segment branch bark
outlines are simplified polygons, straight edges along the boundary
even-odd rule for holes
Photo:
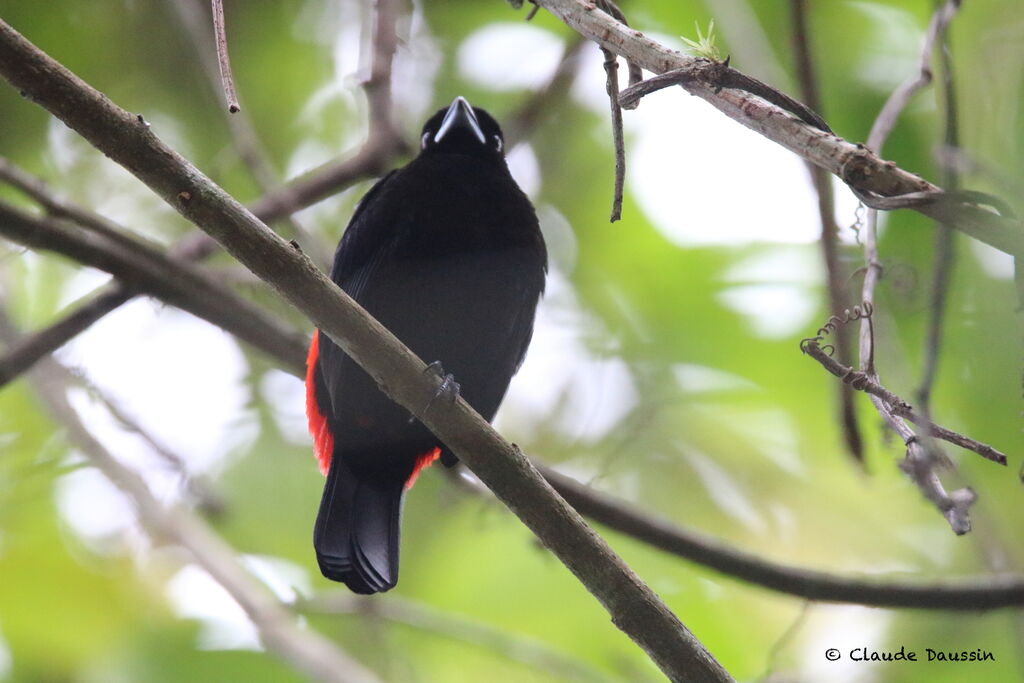
[[[221,243],[236,258],[277,289],[370,374],[386,394],[416,416],[458,455],[576,576],[610,613],[613,622],[643,648],[668,677],[675,681],[728,681],[732,678],[668,608],[548,484],[515,446],[505,441],[461,398],[449,406],[428,410],[440,379],[424,372],[426,365],[320,272],[310,260],[282,240],[240,204],[156,137],[152,130],[43,53],[5,23],[0,20],[0,72],[17,89],[49,111],[142,181],[165,201]]]
[[[36,217],[0,201],[0,235],[18,243],[35,248],[60,253],[81,263],[101,269],[115,276],[130,289],[146,291],[229,331],[258,349],[272,356],[295,357],[296,353],[301,354],[307,343],[305,335],[286,328],[253,304],[234,293],[203,272],[186,263],[173,260],[119,230],[113,239],[109,231],[102,233],[77,229],[70,224],[57,219]],[[101,308],[93,308],[73,325],[93,320]],[[289,368],[294,374],[303,375],[304,363]],[[119,296],[113,295],[103,301],[103,306],[119,302]]]
[[[683,69],[692,71],[695,77],[680,84],[687,91],[707,101],[727,116],[795,153],[814,165],[824,168],[867,196],[892,197],[911,193],[930,192],[940,193],[928,201],[912,207],[921,213],[948,222],[959,230],[1002,251],[1014,255],[1024,255],[1024,233],[1018,222],[992,213],[970,203],[955,200],[940,201],[938,196],[947,196],[938,187],[882,159],[862,145],[855,144],[803,122],[764,100],[747,92],[717,86],[714,79],[714,63],[681,54],[622,24],[587,0],[537,0],[537,4],[548,10],[574,30],[602,46],[656,74]]]

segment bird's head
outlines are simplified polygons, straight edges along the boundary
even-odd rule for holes
[[[485,110],[471,106],[463,96],[457,96],[449,107],[438,110],[424,125],[421,140],[421,154],[461,154],[483,158],[502,158],[504,150],[504,142],[501,130],[498,124]]]

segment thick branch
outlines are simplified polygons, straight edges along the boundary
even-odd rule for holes
[[[229,252],[287,298],[375,379],[388,396],[410,411],[450,447],[586,586],[609,612],[615,624],[637,642],[672,680],[708,681],[732,680],[704,647],[562,498],[553,491],[517,448],[502,439],[463,399],[425,412],[438,388],[439,379],[423,371],[426,365],[328,279],[302,253],[289,246],[248,211],[156,137],[153,131],[63,68],[4,23],[0,21],[0,71],[8,81],[139,178],[168,203],[224,245]]]
[[[537,0],[537,4],[547,9],[577,32],[646,69],[657,74],[684,69],[694,72],[694,77],[679,84],[689,92],[704,99],[731,118],[792,151],[808,161],[836,175],[848,184],[866,194],[889,197],[915,192],[941,192],[940,188],[880,158],[863,146],[851,143],[831,133],[815,128],[763,99],[743,90],[718,87],[714,78],[714,63],[684,55],[646,37],[643,33],[627,27],[585,0]],[[1017,222],[991,213],[974,205],[961,202],[931,202],[912,207],[925,215],[948,221],[959,230],[1010,254],[1024,256],[1024,233]]]

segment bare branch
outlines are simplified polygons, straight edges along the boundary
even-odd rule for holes
[[[132,298],[136,294],[119,282],[103,287],[85,303],[74,309],[71,313],[49,326],[38,332],[20,337],[6,348],[0,360],[0,388],[26,372],[40,359],[56,350],[86,329],[109,312]]]
[[[925,448],[916,434],[897,413],[891,404],[876,396],[871,396],[872,403],[888,425],[900,436],[906,447],[906,455],[900,467],[944,516],[956,534],[964,534],[970,530],[969,508],[977,498],[974,492],[966,488],[947,493],[935,471],[939,461],[933,449]],[[922,52],[920,74],[908,80],[896,90],[886,103],[872,127],[869,144],[873,150],[880,151],[898,116],[909,101],[911,95],[930,81],[932,52],[938,36],[943,31],[959,6],[959,0],[947,0],[933,15]],[[862,299],[868,307],[874,305],[874,292],[881,274],[877,243],[877,211],[869,210],[867,224],[863,232],[865,261],[867,265],[862,291]],[[860,365],[868,380],[878,383],[878,376],[874,364],[873,326],[870,317],[861,319],[860,338]],[[928,188],[922,194],[929,194],[936,191]]]
[[[801,346],[802,351],[816,360],[828,371],[850,387],[867,393],[884,401],[893,416],[905,419],[924,428],[925,432],[932,436],[974,452],[989,460],[1001,465],[1007,465],[1007,456],[995,448],[935,424],[926,417],[915,412],[907,402],[878,383],[877,376],[858,371],[834,359],[821,347],[816,339],[805,339]]]
[[[504,135],[508,150],[512,148],[526,137],[548,111],[552,109],[567,96],[578,71],[579,61],[578,56],[587,43],[577,35],[565,45],[558,64],[547,83],[524,99],[511,114],[506,116],[503,123]]]
[[[38,218],[0,201],[0,235],[26,246],[60,253],[81,263],[105,270],[119,279],[129,288],[145,291],[227,330],[258,349],[273,356],[301,354],[307,343],[306,336],[283,326],[253,304],[237,295],[191,264],[171,259],[123,232],[117,232],[115,239],[105,232],[89,232],[75,228],[67,222],[52,218]],[[100,309],[95,308],[75,324],[96,319]],[[299,375],[304,374],[304,362],[289,369]],[[105,298],[103,306],[117,302],[117,296]]]
[[[264,644],[300,671],[318,681],[333,681],[339,683],[377,681],[375,675],[318,633],[301,628],[295,618],[276,600],[265,586],[251,576],[238,562],[235,551],[199,519],[183,508],[168,510],[155,498],[144,481],[137,473],[120,463],[87,429],[67,399],[67,372],[51,359],[44,359],[31,373],[32,384],[55,420],[66,429],[71,443],[86,455],[90,462],[133,502],[141,525],[156,541],[167,540],[187,550],[195,562],[212,576],[242,608],[258,630]],[[19,335],[0,307],[0,339],[9,343]]]
[[[961,4],[960,0],[946,0],[933,15],[926,32],[925,41],[920,55],[918,72],[907,79],[891,94],[873,123],[867,143],[870,148],[879,152],[895,125],[900,115],[914,95],[921,89],[931,83],[933,76],[931,65],[936,45],[949,23],[955,15]]]
[[[846,290],[847,274],[840,257],[839,230],[835,220],[835,209],[831,178],[823,168],[806,163],[818,200],[818,210],[822,228],[820,241],[824,263],[826,267],[826,281],[828,294],[828,310],[839,311],[846,309],[848,296]],[[806,0],[791,0],[791,11],[794,29],[793,41],[798,77],[803,98],[811,109],[820,113],[822,109],[811,50]],[[852,388],[843,382],[838,387],[840,425],[849,454],[863,467],[865,463],[862,440],[856,414]],[[847,365],[852,364],[852,337],[848,328],[842,327],[837,331],[835,347],[840,362]]]
[[[546,466],[538,465],[545,478],[575,508],[596,522],[669,553],[743,581],[774,591],[815,601],[849,603],[880,607],[969,611],[1024,606],[1024,577],[1017,575],[996,575],[932,584],[921,584],[840,576],[772,562],[729,546],[703,534],[684,529],[592,489]]]
[[[712,63],[678,53],[625,26],[586,0],[537,0],[537,4],[543,6],[579,33],[657,75],[676,70],[691,73],[693,77],[678,83],[689,92],[704,99],[731,118],[785,147],[812,163],[824,168],[863,193],[879,197],[890,197],[915,192],[942,191],[938,187],[880,158],[861,145],[856,145],[794,117],[778,106],[742,88],[718,87],[712,73],[701,73],[712,68]],[[971,204],[957,203],[952,206],[932,203],[913,207],[920,213],[950,221],[957,229],[1007,253],[1024,256],[1024,233],[1017,222],[991,213]]]
[[[211,0],[214,30],[216,38],[217,55],[224,92],[228,107],[228,111],[233,114],[241,110],[236,93],[228,54],[224,15],[222,0]]]
[[[355,615],[363,619],[381,619],[419,629],[436,636],[449,638],[496,652],[512,660],[525,664],[562,680],[591,681],[609,681],[609,677],[580,661],[553,649],[545,643],[511,633],[482,622],[440,611],[420,602],[401,598],[393,594],[369,598],[339,591],[318,593],[295,604],[296,609],[303,612],[336,615]]]
[[[602,49],[606,74],[606,90],[609,97],[612,129],[615,158],[615,176],[612,208],[610,218],[610,222],[618,221],[621,217],[623,195],[625,175],[625,156],[622,115],[622,111],[618,101],[619,92],[618,79],[618,68],[617,55],[606,49]]]
[[[152,131],[50,58],[0,20],[0,72],[11,83],[137,177],[183,215],[219,241],[234,256],[280,292],[372,376],[387,395],[408,410],[454,451],[577,577],[608,611],[614,623],[642,647],[669,678],[676,681],[729,681],[731,677],[669,609],[544,480],[519,450],[504,440],[462,399],[427,411],[440,379],[423,371],[426,365],[320,272],[301,252],[291,247],[199,171],[158,139]]]
[[[218,97],[222,89],[220,62],[215,45],[219,45],[219,37],[211,34],[204,7],[203,0],[165,0],[169,10],[174,14],[186,37],[193,47],[193,51],[211,89]],[[240,109],[225,116],[232,143],[240,159],[264,194],[281,190],[282,182],[246,110]],[[308,230],[292,215],[284,215],[279,219],[322,266],[328,264],[332,251],[320,236]]]

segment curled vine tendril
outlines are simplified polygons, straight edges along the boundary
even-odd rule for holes
[[[801,351],[806,352],[806,347],[811,344],[820,345],[826,335],[835,333],[838,328],[853,321],[870,318],[873,312],[873,305],[867,301],[850,309],[846,309],[841,316],[832,315],[823,326],[818,329],[815,337],[805,338],[800,342]],[[819,347],[831,357],[836,348],[830,343]]]

